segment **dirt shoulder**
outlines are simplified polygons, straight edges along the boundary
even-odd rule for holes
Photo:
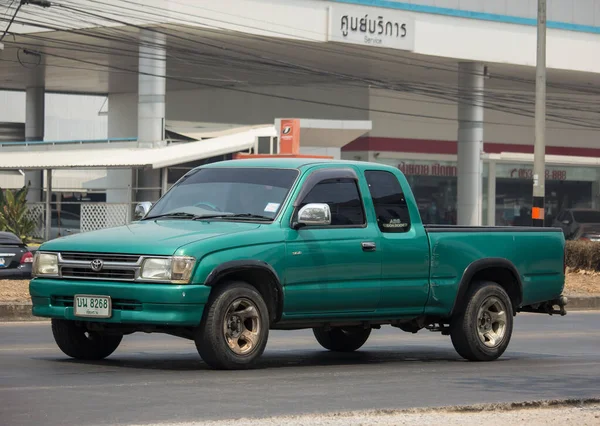
[[[421,426],[435,425],[456,426],[503,426],[510,425],[545,426],[552,423],[568,426],[591,426],[600,424],[600,404],[586,404],[577,406],[529,408],[509,410],[492,408],[476,412],[462,412],[454,410],[430,410],[382,411],[331,414],[327,415],[307,415],[265,418],[261,419],[243,419],[212,421],[204,421],[189,423],[162,423],[161,426],[252,426],[259,425],[263,426],[278,425],[296,426],[305,425],[330,426],[357,426],[361,425],[388,426],[404,425]]]
[[[567,270],[565,295],[569,297],[578,296],[600,296],[600,272],[580,271],[575,271]],[[0,280],[0,302],[30,302],[29,287],[29,280],[24,280],[20,281],[16,280]]]

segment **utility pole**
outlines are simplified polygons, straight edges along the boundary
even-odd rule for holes
[[[535,118],[535,139],[534,152],[533,185],[532,222],[534,226],[543,227],[545,215],[544,209],[545,205],[545,136],[546,114],[546,0],[538,0],[537,33],[536,81]]]

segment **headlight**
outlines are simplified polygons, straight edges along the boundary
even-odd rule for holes
[[[184,284],[189,282],[195,261],[195,258],[186,256],[172,256],[174,257],[162,258],[146,258],[143,263],[140,274],[140,278],[146,280],[169,281],[178,284]]]
[[[35,252],[34,259],[32,267],[32,272],[33,276],[54,276],[58,275],[58,257],[56,254],[48,253],[43,253]]]

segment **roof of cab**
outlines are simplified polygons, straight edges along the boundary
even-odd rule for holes
[[[310,166],[321,164],[334,164],[342,166],[353,165],[364,168],[365,166],[383,168],[388,168],[392,167],[383,164],[366,162],[366,161],[337,160],[331,159],[309,158],[287,158],[275,157],[267,158],[256,158],[244,159],[228,160],[211,163],[201,166],[202,168],[213,167],[263,167],[267,168],[271,167],[280,168],[301,169]]]

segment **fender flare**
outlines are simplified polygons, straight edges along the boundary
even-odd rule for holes
[[[204,286],[213,287],[219,283],[222,278],[230,274],[253,270],[258,270],[269,275],[270,279],[269,287],[275,299],[274,304],[275,311],[272,316],[273,322],[279,321],[283,312],[283,302],[284,298],[283,287],[276,271],[271,265],[263,261],[249,259],[247,260],[237,260],[225,262],[217,266],[209,273],[204,282]]]
[[[465,269],[461,278],[453,305],[449,315],[450,318],[455,312],[460,303],[462,303],[474,276],[480,271],[491,268],[500,268],[508,270],[514,277],[517,288],[517,298],[514,302],[516,308],[522,303],[523,287],[521,278],[515,265],[509,260],[505,258],[486,258],[477,260],[468,265]]]

